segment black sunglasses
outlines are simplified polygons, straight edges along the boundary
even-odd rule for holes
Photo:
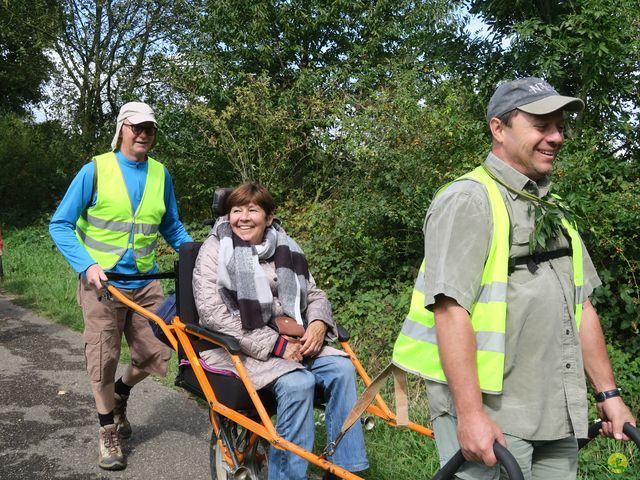
[[[125,126],[129,127],[135,136],[142,134],[143,132],[147,134],[148,136],[152,136],[156,134],[157,133],[157,129],[154,125],[149,126],[145,126],[129,124],[122,124]]]

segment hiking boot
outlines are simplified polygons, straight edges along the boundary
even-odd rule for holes
[[[129,397],[128,395],[122,395],[115,393],[115,404],[113,412],[114,412],[114,422],[122,439],[128,439],[132,436],[132,431],[130,423],[127,418],[126,415],[127,402]]]
[[[123,470],[126,466],[126,460],[122,452],[120,437],[116,424],[111,424],[103,427],[101,426],[99,430],[99,459],[98,466],[107,470]]]

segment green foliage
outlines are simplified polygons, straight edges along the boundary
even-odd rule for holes
[[[74,155],[74,144],[68,141],[66,134],[57,123],[30,124],[22,122],[11,114],[0,116],[0,164],[3,170],[0,180],[0,214],[5,222],[25,225],[53,209],[56,200],[61,198],[70,176],[75,173],[76,165]]]
[[[566,15],[571,9],[572,2],[560,2],[553,0],[537,0],[533,2],[526,0],[514,0],[510,2],[499,0],[472,0],[470,9],[473,14],[482,14],[486,22],[496,30],[504,33],[508,33],[514,24],[525,21],[531,18],[539,18],[546,22],[552,22],[562,15]]]
[[[160,123],[169,127],[160,129],[157,146],[155,150],[156,158],[166,165],[172,176],[182,218],[200,220],[211,215],[210,208],[215,188],[219,187],[236,185],[238,180],[227,159],[223,157],[217,149],[208,142],[200,125],[200,120],[195,117],[192,112],[174,106],[160,109]]]
[[[640,221],[640,170],[637,163],[625,161],[616,157],[613,152],[602,151],[600,131],[585,130],[580,137],[569,141],[555,170],[556,190],[575,213],[578,226],[604,286],[596,290],[592,299],[599,312],[605,333],[612,340],[622,340],[630,352],[640,353],[640,340],[638,326],[638,305],[640,294],[638,283],[638,271],[640,267],[640,255],[637,226]]]
[[[48,35],[54,22],[53,2],[49,0],[22,0],[18,2],[4,2],[0,7],[0,112],[9,112],[24,113],[29,104],[41,100],[43,96],[42,84],[48,79],[53,66],[44,50],[51,45],[51,39]]]
[[[534,229],[531,233],[529,239],[529,254],[533,254],[537,251],[544,251],[548,240],[555,238],[562,234],[563,230],[561,222],[565,217],[565,211],[554,204],[546,205],[540,202],[532,202],[529,206],[529,213],[534,215],[535,221]]]
[[[609,439],[600,438],[594,440],[580,452],[579,463],[580,479],[609,479],[613,480],[618,478],[633,479],[640,478],[640,453],[633,442],[624,443]],[[608,347],[608,352],[613,368],[616,373],[616,383],[621,389],[625,402],[635,415],[640,409],[640,357],[631,351],[618,347],[617,343]],[[612,453],[623,453],[629,462],[629,467],[621,474],[612,473],[608,468],[608,459]],[[597,418],[597,411],[595,407],[595,402],[590,403],[589,418],[593,419]]]
[[[420,434],[403,427],[392,427],[378,419],[374,419],[375,427],[370,431],[364,431],[370,468],[361,474],[363,478],[375,480],[400,479],[430,479],[439,468],[439,458],[434,441]],[[320,413],[316,422],[316,433],[315,452],[322,451],[326,445],[326,438],[323,426],[324,414]],[[427,425],[426,405],[422,403],[412,405],[411,412],[410,420],[423,425]],[[310,470],[318,473],[318,478],[323,474],[320,469],[312,466]],[[383,395],[385,400],[392,398],[392,394]]]
[[[198,120],[201,132],[223,157],[227,159],[237,178],[236,183],[252,180],[260,182],[278,194],[284,190],[300,184],[308,156],[322,154],[314,149],[313,128],[320,128],[327,108],[321,99],[314,97],[313,92],[304,99],[291,98],[292,94],[279,92],[265,77],[255,78],[247,76],[245,81],[231,92],[232,98],[223,110],[215,110],[201,104],[195,104],[189,109]]]
[[[404,0],[383,0],[375,2],[359,0],[338,0],[331,2],[308,0],[281,1],[277,0],[232,1],[209,1],[198,28],[199,36],[192,42],[202,58],[202,53],[219,67],[212,72],[233,83],[241,81],[244,75],[259,76],[265,74],[276,84],[285,89],[294,84],[297,78],[310,70],[322,73],[328,81],[327,86],[345,88],[366,78],[371,79],[372,69],[389,61],[401,63],[406,60],[413,61],[416,47],[426,40],[426,32],[433,33],[431,27],[437,24],[457,2],[446,2],[439,0],[415,2]],[[385,78],[384,72],[379,71],[379,79]]]
[[[581,125],[598,128],[603,132],[603,142],[614,144],[619,156],[637,159],[640,138],[634,124],[637,114],[640,85],[640,79],[637,74],[640,55],[640,37],[638,33],[639,3],[626,0],[583,0],[568,2],[555,2],[548,0],[538,2],[490,0],[471,1],[472,11],[482,16],[492,27],[496,42],[509,38],[506,48],[496,47],[491,60],[496,68],[483,73],[489,85],[498,79],[529,75],[544,76],[562,93],[578,96],[586,100],[587,108],[581,119]]]
[[[423,254],[422,226],[425,212],[435,191],[441,186],[480,162],[487,149],[484,125],[467,113],[467,102],[472,103],[475,97],[455,82],[442,82],[434,86],[417,82],[421,71],[407,71],[397,76],[398,80],[374,92],[356,111],[349,110],[336,120],[337,129],[326,133],[323,142],[332,161],[331,166],[315,182],[330,188],[330,197],[311,203],[306,191],[295,191],[277,213],[285,219],[285,226],[303,246],[310,262],[311,269],[319,284],[330,295],[337,320],[350,330],[367,364],[377,368],[389,359],[391,348],[408,308],[410,292]]]
[[[335,2],[331,4],[304,0],[289,2],[261,0],[257,2],[207,2],[199,16],[188,22],[190,35],[178,43],[181,60],[179,65],[169,64],[162,72],[164,80],[176,90],[186,106],[183,112],[173,109],[172,118],[182,117],[181,130],[175,137],[189,138],[192,154],[173,142],[168,148],[175,156],[175,177],[189,178],[193,191],[178,187],[198,209],[207,204],[213,187],[250,179],[263,182],[281,199],[294,190],[303,191],[317,200],[330,194],[343,173],[351,171],[351,152],[345,151],[346,144],[333,138],[342,133],[347,118],[362,107],[376,102],[377,89],[383,90],[388,81],[417,65],[426,69],[417,59],[424,45],[437,45],[434,39],[445,32],[454,34],[456,22],[447,15],[454,5],[450,2]],[[450,53],[443,47],[439,50],[442,59]],[[201,160],[200,165],[193,165],[193,158]]]
[[[608,347],[608,351],[614,370],[617,372],[616,379],[617,386],[622,390],[625,401],[633,412],[640,412],[640,357],[634,352],[624,348],[621,342],[616,342]]]

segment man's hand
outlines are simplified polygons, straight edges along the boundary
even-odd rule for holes
[[[313,357],[319,353],[324,343],[327,326],[322,320],[315,320],[310,323],[307,328],[304,335],[300,339],[301,344],[300,352],[305,357]]]
[[[502,432],[498,425],[483,412],[473,415],[458,417],[457,435],[461,450],[466,460],[482,463],[489,467],[496,465],[497,461],[493,449],[494,442],[496,441],[506,448],[507,445]]]
[[[97,290],[103,289],[102,282],[108,280],[102,268],[98,264],[94,264],[86,269],[85,273],[85,277],[88,284],[93,288]]]
[[[602,421],[602,425],[601,432],[603,436],[619,440],[628,441],[629,439],[623,432],[623,427],[625,423],[629,423],[635,426],[636,422],[630,410],[620,397],[614,397],[605,400],[605,401],[597,404],[598,413]]]
[[[300,344],[296,343],[288,342],[283,356],[284,359],[293,361],[301,363],[303,359],[303,356],[300,351]]]

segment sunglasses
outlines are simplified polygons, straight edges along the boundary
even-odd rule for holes
[[[157,133],[157,129],[154,125],[148,126],[143,126],[139,125],[127,124],[126,123],[122,125],[129,127],[134,135],[138,136],[144,132],[145,133],[149,136],[153,136]]]

